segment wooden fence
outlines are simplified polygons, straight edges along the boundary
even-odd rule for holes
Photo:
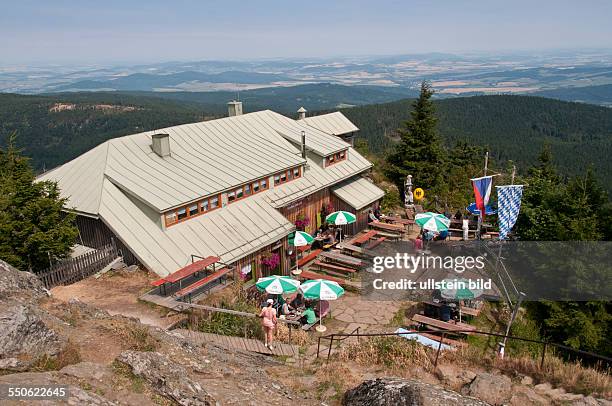
[[[65,285],[77,282],[90,276],[101,270],[121,255],[115,244],[109,244],[98,249],[79,256],[61,261],[57,263],[37,274],[39,278],[48,289],[60,285]]]

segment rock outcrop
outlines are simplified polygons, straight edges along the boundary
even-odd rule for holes
[[[343,404],[349,406],[386,406],[390,405],[425,406],[448,406],[452,405],[473,406],[484,406],[488,404],[475,398],[464,396],[456,392],[450,391],[437,386],[413,380],[409,380],[398,378],[378,378],[380,379],[366,381],[355,388],[346,392],[343,399]]]
[[[128,366],[133,374],[146,380],[152,387],[156,391],[163,396],[172,399],[182,405],[200,405],[211,406],[216,404],[215,399],[196,382],[189,378],[189,374],[185,367],[173,362],[166,356],[157,352],[124,351],[116,360]]]

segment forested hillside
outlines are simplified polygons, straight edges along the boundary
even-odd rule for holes
[[[108,139],[123,135],[204,119],[204,113],[200,108],[161,99],[100,93],[50,97],[38,96],[25,96],[9,94],[0,94],[0,145],[5,147],[9,135],[15,132],[17,136],[15,143],[32,161],[35,170],[49,169],[65,162],[77,156]]]
[[[562,174],[577,174],[591,163],[608,190],[612,190],[612,109],[536,97],[516,96],[476,96],[472,97],[435,100],[436,110],[439,118],[438,129],[447,144],[452,145],[458,140],[465,140],[472,144],[488,145],[493,158],[498,161],[515,160],[521,169],[530,166],[546,141],[551,144],[556,163]],[[75,157],[107,139],[127,134],[225,115],[225,102],[220,99],[206,103],[201,100],[189,102],[138,95],[103,93],[81,93],[44,96],[23,96],[0,93],[0,145],[4,145],[9,134],[17,132],[16,145],[24,149],[24,154],[32,158],[34,167],[38,170],[54,167]],[[379,153],[393,145],[395,131],[409,115],[412,100],[403,100],[395,102],[344,109],[344,113],[360,128],[360,137],[366,139],[372,152]],[[268,89],[269,94],[258,99],[256,107],[245,99],[245,111],[266,108],[278,109],[277,93]],[[304,106],[311,111],[310,104],[304,99]],[[309,97],[316,99],[314,92]]]
[[[571,175],[582,173],[587,166],[591,165],[608,190],[612,190],[612,158],[612,109],[579,103],[573,103],[537,97],[521,96],[477,96],[473,97],[435,100],[439,131],[446,143],[451,146],[461,139],[471,144],[488,146],[493,158],[501,164],[508,160],[514,160],[521,169],[532,165],[545,142],[550,142],[555,162],[562,174]],[[408,116],[411,109],[411,99],[396,102],[351,108],[342,110],[360,129],[359,136],[367,140],[370,150],[376,154],[392,147],[397,129]]]

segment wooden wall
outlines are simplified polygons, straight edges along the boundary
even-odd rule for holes
[[[77,243],[94,248],[99,249],[108,245],[114,243],[121,252],[123,257],[124,262],[128,265],[142,265],[126,245],[125,246],[122,242],[101,220],[79,215],[76,218],[76,223],[79,230],[79,235],[77,238]]]

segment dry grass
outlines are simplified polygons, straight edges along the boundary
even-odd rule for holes
[[[291,336],[291,344],[300,346],[308,346],[311,342],[311,338],[309,334],[305,331],[300,328],[296,329],[292,327]],[[289,327],[285,323],[279,322],[277,325],[275,339],[278,341],[285,343],[289,343]]]
[[[457,351],[451,352],[445,352],[441,355],[440,362],[446,362],[458,365],[482,367],[489,369],[496,369],[508,375],[528,375],[538,382],[547,382],[557,387],[563,387],[567,392],[587,394],[608,398],[612,397],[612,380],[609,373],[599,371],[595,369],[586,367],[574,362],[566,362],[554,355],[550,354],[546,356],[543,368],[540,368],[540,359],[535,359],[527,355],[519,357],[506,357],[502,359],[492,356],[484,356],[482,350],[472,346],[468,346]]]
[[[336,362],[327,364],[322,366],[316,371],[315,375],[317,382],[315,389],[317,398],[324,403],[334,402],[339,404],[344,393],[348,390],[356,386],[363,380],[354,374],[351,369],[346,366]]]
[[[135,325],[129,325],[124,328],[118,328],[114,331],[121,337],[122,342],[131,350],[138,351],[156,351],[160,343],[150,333],[148,327],[134,324]]]
[[[357,344],[350,344],[341,349],[335,356],[338,360],[347,362],[353,361],[359,364],[369,366],[376,365],[380,365],[390,369],[402,369],[409,365],[414,364],[418,365],[426,370],[433,370],[433,364],[426,348],[413,341],[403,339],[392,336],[385,337],[376,337],[368,340],[364,340]]]
[[[60,370],[66,366],[81,362],[81,356],[78,347],[73,342],[69,341],[65,347],[55,356],[44,355],[40,357],[35,361],[30,369],[33,371],[40,372],[56,370]]]

